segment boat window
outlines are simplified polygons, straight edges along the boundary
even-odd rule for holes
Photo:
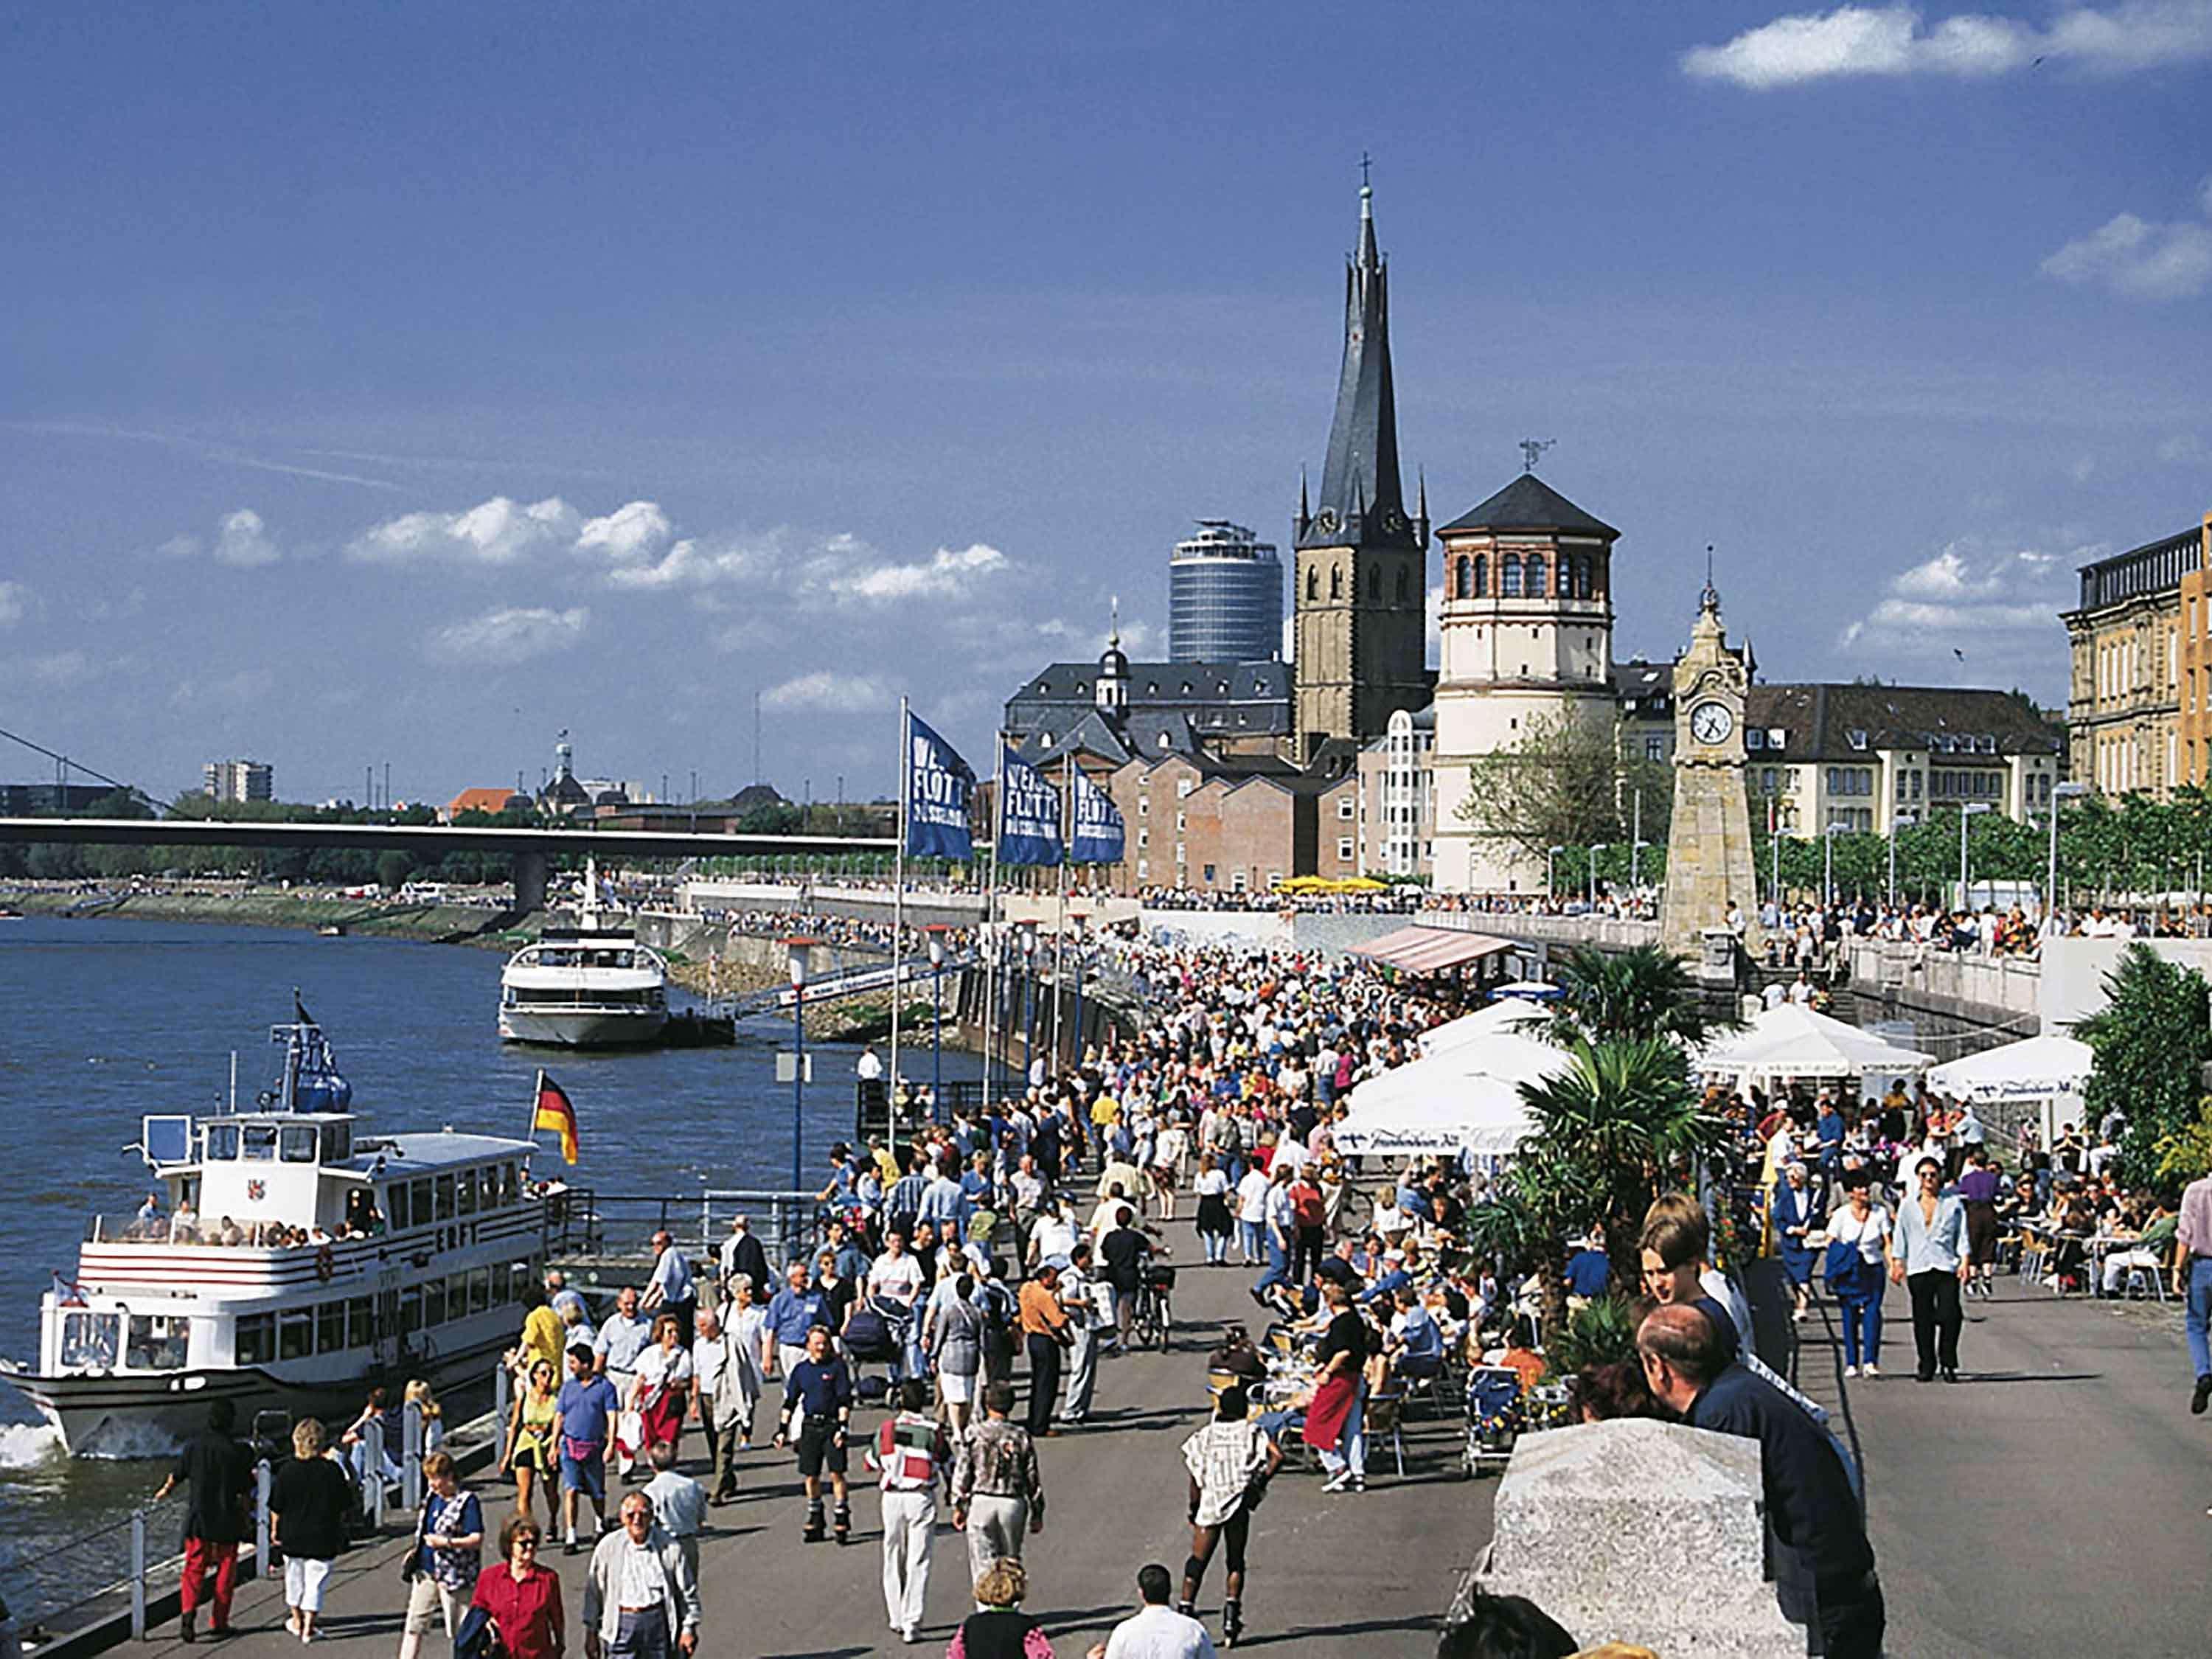
[[[276,1157],[276,1130],[275,1126],[265,1124],[246,1124],[240,1127],[242,1140],[242,1157],[248,1161],[269,1161]]]
[[[392,1231],[403,1231],[411,1225],[408,1185],[404,1182],[394,1182],[386,1189],[384,1206],[388,1225]]]
[[[286,1312],[280,1316],[278,1355],[280,1359],[297,1359],[311,1356],[313,1351],[313,1310],[302,1310],[295,1312]]]
[[[503,1166],[504,1170],[502,1200],[502,1205],[512,1206],[520,1202],[522,1194],[519,1165],[511,1160]]]
[[[351,1157],[351,1126],[348,1123],[336,1123],[322,1126],[322,1160],[326,1163],[341,1162]]]
[[[120,1316],[115,1314],[70,1313],[64,1316],[60,1362],[64,1368],[113,1368],[116,1364],[120,1333]]]
[[[469,1272],[463,1270],[449,1276],[447,1282],[447,1319],[457,1320],[465,1317],[469,1311]]]
[[[235,1160],[239,1157],[240,1133],[237,1124],[211,1124],[205,1127],[204,1158],[211,1161]]]
[[[399,1330],[403,1339],[419,1331],[422,1327],[424,1316],[424,1291],[422,1286],[411,1286],[403,1291],[400,1297],[399,1313]],[[441,1281],[437,1288],[442,1291]]]
[[[435,1176],[434,1218],[441,1222],[453,1218],[455,1212],[455,1181],[451,1172]]]
[[[126,1364],[133,1369],[168,1370],[182,1369],[186,1363],[190,1320],[185,1316],[131,1315],[130,1318]]]
[[[426,1177],[413,1181],[410,1187],[412,1224],[418,1227],[428,1224],[432,1219],[432,1181]]]
[[[317,1352],[328,1353],[342,1351],[348,1346],[346,1337],[346,1305],[343,1301],[320,1304],[317,1310]]]
[[[266,1364],[275,1357],[275,1319],[272,1313],[240,1316],[235,1324],[234,1355],[235,1363],[240,1366]]]
[[[518,1304],[526,1300],[528,1290],[532,1281],[532,1264],[527,1261],[513,1263],[510,1271],[508,1299]]]
[[[446,1280],[441,1278],[430,1281],[422,1288],[421,1322],[425,1328],[443,1323],[447,1316]]]
[[[373,1304],[368,1297],[351,1299],[345,1304],[348,1347],[365,1347],[372,1345],[374,1340]]]
[[[468,1305],[471,1314],[479,1314],[488,1311],[492,1304],[491,1289],[491,1269],[481,1267],[470,1270]]]
[[[314,1126],[284,1127],[281,1132],[281,1160],[292,1163],[313,1163],[318,1156],[319,1133]]]
[[[478,1191],[477,1170],[471,1169],[459,1172],[457,1180],[457,1212],[460,1217],[474,1216],[477,1210]]]

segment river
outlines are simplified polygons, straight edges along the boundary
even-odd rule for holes
[[[791,1089],[773,1080],[774,1052],[790,1040],[786,1019],[750,1021],[734,1048],[593,1054],[507,1048],[495,1036],[501,953],[472,948],[200,925],[33,917],[0,923],[0,1119],[17,1176],[0,1182],[0,1355],[36,1358],[36,1308],[54,1270],[70,1274],[87,1217],[132,1210],[148,1186],[135,1145],[144,1114],[211,1110],[224,1097],[235,1049],[241,1101],[270,1083],[276,1058],[267,1028],[290,1017],[294,987],[327,1035],[367,1127],[383,1132],[438,1127],[515,1135],[529,1124],[536,1070],[544,1066],[571,1095],[580,1121],[580,1158],[572,1179],[605,1192],[684,1194],[710,1188],[785,1188],[791,1170]],[[28,1565],[62,1540],[117,1523],[160,1482],[155,1462],[68,1459],[22,1396],[0,1385],[0,1595],[21,1613],[46,1601],[24,1584]],[[820,1173],[830,1146],[854,1129],[854,1046],[818,1044],[806,1104],[807,1178]],[[942,1060],[947,1079],[977,1076],[978,1060],[948,1051]],[[536,1168],[559,1170],[558,1151],[548,1135]],[[167,1521],[152,1540],[156,1554],[175,1547]]]

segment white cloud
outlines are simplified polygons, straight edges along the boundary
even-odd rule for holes
[[[908,599],[962,597],[982,579],[1008,568],[1010,562],[1000,549],[978,542],[961,550],[939,548],[929,560],[919,562],[880,564],[866,570],[834,576],[828,584],[832,593],[870,602],[886,602]]]
[[[270,668],[244,668],[208,682],[192,678],[179,682],[173,690],[168,700],[171,707],[180,708],[199,704],[244,706],[258,703],[270,696],[276,688],[276,677]]]
[[[544,607],[494,609],[433,631],[424,643],[425,653],[434,660],[453,664],[508,665],[566,648],[581,638],[589,623],[589,611],[581,607],[556,611]]]
[[[2057,631],[2057,615],[2067,601],[2066,576],[2071,566],[2093,554],[2081,549],[2064,558],[2033,549],[1994,550],[1962,540],[1893,577],[1870,611],[1843,629],[1838,646],[1877,663],[1889,659],[1929,658],[1951,665],[1953,672],[1981,679],[2008,675],[2022,649],[2040,650],[2042,642],[2033,636]]]
[[[772,562],[763,556],[764,548],[758,544],[734,543],[712,549],[689,537],[674,544],[659,559],[652,562],[622,566],[605,572],[604,580],[609,587],[646,591],[683,586],[701,586],[753,578],[767,578]]]
[[[281,557],[277,546],[267,534],[264,520],[258,513],[250,508],[240,508],[222,517],[213,548],[213,556],[219,562],[247,568],[266,565]]]
[[[672,531],[671,521],[657,503],[642,500],[628,502],[611,514],[586,521],[580,529],[575,544],[579,551],[599,552],[617,562],[630,562],[647,556],[667,539]]]
[[[2094,285],[2124,298],[2159,301],[2193,297],[2212,284],[2212,226],[2190,222],[2151,223],[2124,211],[2090,234],[2069,242],[2045,258],[2039,266],[2044,274],[2075,285]]]
[[[27,612],[33,597],[32,591],[27,585],[14,581],[0,580],[0,627],[9,627],[21,620]]]
[[[1444,586],[1439,584],[1427,588],[1425,609],[1425,660],[1431,667],[1439,665],[1441,658],[1441,619],[1445,594]]]
[[[780,709],[801,709],[835,713],[853,713],[881,710],[893,706],[897,699],[882,682],[873,677],[817,671],[786,681],[763,694],[763,705]]]
[[[374,526],[355,540],[347,550],[349,557],[374,563],[442,560],[479,565],[508,565],[548,548],[573,546],[583,526],[575,510],[556,496],[524,506],[506,496],[496,496],[461,513],[411,512]]]
[[[1682,68],[1692,78],[1723,81],[1759,91],[1830,78],[1934,74],[1963,78],[2001,76],[2047,63],[2112,75],[2212,57],[2212,0],[2123,0],[2109,8],[2076,7],[2060,13],[2046,27],[2000,15],[1960,14],[1925,25],[1921,11],[1911,6],[1841,6],[1826,12],[1784,15],[1717,46],[1698,46],[1682,55]]]

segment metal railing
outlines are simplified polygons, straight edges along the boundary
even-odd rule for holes
[[[735,1215],[744,1212],[771,1259],[780,1263],[811,1249],[818,1232],[815,1194],[787,1190],[703,1188],[692,1194],[609,1194],[573,1187],[563,1192],[557,1215],[549,1206],[544,1240],[549,1257],[627,1262],[651,1260],[653,1234],[665,1231],[681,1248],[711,1259],[716,1255]]]

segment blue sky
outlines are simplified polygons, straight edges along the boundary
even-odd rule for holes
[[[1002,698],[1042,661],[1097,651],[1113,594],[1140,653],[1164,647],[1165,554],[1196,516],[1231,516],[1285,542],[1299,473],[1323,453],[1363,149],[1391,270],[1401,447],[1441,521],[1510,479],[1522,436],[1553,439],[1546,478],[1619,527],[1617,652],[1670,654],[1685,634],[1711,542],[1730,619],[1772,679],[1881,675],[2062,691],[2072,565],[2189,526],[2212,506],[2211,0],[1786,14],[1775,6],[836,7],[810,16],[722,6],[6,6],[0,25],[0,724],[169,790],[216,754],[270,759],[288,798],[359,793],[363,765],[391,760],[395,793],[424,799],[538,772],[564,726],[585,772],[729,789],[751,776],[752,698],[763,697],[766,773],[790,794],[888,788],[900,693],[980,757]],[[0,776],[50,775],[18,750]]]

